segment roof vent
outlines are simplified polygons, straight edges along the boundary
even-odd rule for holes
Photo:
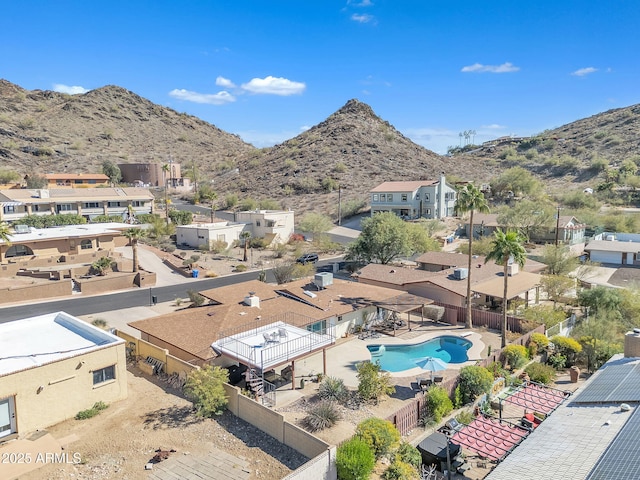
[[[636,334],[640,334],[640,328],[635,328],[634,327],[633,332]]]
[[[303,293],[311,298],[316,298],[317,296],[316,294],[308,290],[303,290]]]
[[[260,306],[260,299],[255,294],[255,292],[249,292],[249,295],[244,298],[244,304],[250,307],[255,307],[259,308]]]
[[[620,406],[620,410],[623,412],[625,412],[630,411],[631,407],[626,403],[622,403]]]

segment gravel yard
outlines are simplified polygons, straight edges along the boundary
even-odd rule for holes
[[[186,455],[205,458],[212,451],[218,450],[247,461],[250,472],[249,479],[275,479],[282,478],[309,460],[296,451],[276,441],[251,425],[239,419],[228,412],[216,419],[200,419],[192,413],[191,403],[156,379],[143,376],[137,368],[128,367],[128,399],[111,405],[95,417],[82,421],[71,419],[46,430],[58,439],[74,434],[80,439],[69,445],[67,451],[82,454],[81,464],[49,464],[20,478],[28,480],[81,478],[91,480],[106,479],[135,479],[146,478],[145,465],[152,460],[157,449],[177,451],[169,456]]]

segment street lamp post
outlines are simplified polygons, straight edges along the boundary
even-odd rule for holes
[[[555,247],[558,247],[559,241],[559,234],[560,214],[560,209],[562,209],[558,206],[557,208],[556,221],[555,243]]]

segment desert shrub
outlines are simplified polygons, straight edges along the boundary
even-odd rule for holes
[[[555,370],[552,366],[534,362],[529,365],[525,368],[525,372],[528,374],[531,381],[544,384],[551,384],[555,377]]]
[[[107,322],[106,320],[101,318],[97,318],[91,322],[92,325],[102,329],[106,329],[107,327]]]
[[[549,339],[543,334],[535,332],[531,335],[529,339],[528,348],[529,346],[529,352],[531,356],[537,355],[539,352],[547,348],[549,344]]]
[[[412,465],[401,460],[396,459],[385,471],[383,474],[383,480],[419,480],[420,476],[416,467]]]
[[[496,362],[494,361],[489,364],[486,368],[491,372],[494,378],[505,377],[507,376],[507,370],[506,370],[501,362]]]
[[[347,218],[357,214],[366,207],[368,203],[368,198],[367,200],[359,199],[354,199],[352,200],[348,200],[342,203],[342,219]]]
[[[198,370],[193,370],[188,374],[186,382],[184,386],[184,391],[187,396],[193,403],[197,415],[203,417],[210,417],[221,415],[227,407],[228,401],[224,387],[224,383],[228,382],[229,378],[228,370],[217,366],[206,365]]]
[[[244,272],[247,270],[247,266],[243,264],[238,264],[240,265],[236,265],[234,271],[237,272]]]
[[[373,452],[377,459],[389,453],[399,446],[400,440],[400,433],[390,421],[375,417],[372,417],[359,423],[356,429],[356,436],[365,442]]]
[[[235,194],[230,194],[225,197],[225,204],[226,208],[233,208],[238,204],[239,200],[237,195]]]
[[[460,424],[469,425],[475,418],[475,417],[472,411],[468,410],[461,410],[455,417],[455,418]]]
[[[574,364],[577,356],[582,350],[581,344],[576,340],[572,338],[556,335],[550,339],[551,343],[554,345],[556,353],[566,357],[566,366],[570,366]]]
[[[453,404],[456,409],[462,407],[463,403],[462,391],[460,385],[458,384],[455,389],[454,392]]]
[[[274,257],[275,258],[282,258],[286,255],[288,250],[286,245],[284,244],[278,243],[273,247]]]
[[[558,353],[556,353],[548,357],[547,363],[553,367],[554,369],[559,370],[565,368],[566,364],[567,364],[567,360],[565,356]]]
[[[319,397],[325,400],[331,400],[341,402],[345,400],[348,394],[347,390],[342,379],[336,377],[326,376],[319,385],[318,394]]]
[[[402,461],[419,468],[422,462],[422,457],[420,451],[408,442],[402,441],[396,452],[396,458],[398,458]]]
[[[439,423],[443,417],[449,414],[453,409],[453,404],[446,391],[441,386],[432,386],[427,392],[425,396],[425,405],[428,413],[435,423]]]
[[[179,225],[188,225],[192,223],[193,219],[193,213],[185,210],[170,209],[168,215],[173,224]]]
[[[463,404],[466,404],[474,401],[478,396],[490,391],[494,379],[492,373],[484,367],[476,366],[465,366],[460,371],[459,383],[461,391]]]
[[[218,254],[223,252],[228,248],[226,242],[222,240],[215,240],[210,243],[208,249],[213,253]]]
[[[103,410],[107,409],[109,405],[101,401],[97,402],[89,409],[81,411],[76,414],[75,419],[80,420],[88,419],[93,417],[99,414]]]
[[[334,172],[339,173],[345,173],[347,170],[347,166],[342,162],[337,162],[333,169]]]
[[[188,290],[187,293],[191,302],[192,302],[192,306],[198,307],[202,306],[205,301],[205,297],[199,293],[195,291],[191,290]]]
[[[330,177],[326,177],[322,180],[321,184],[323,189],[327,192],[331,192],[337,189],[338,187],[338,182],[334,179]]]
[[[208,270],[207,272],[206,270],[205,277],[208,278],[216,278],[218,275],[213,271]]]
[[[357,364],[357,377],[359,381],[358,390],[359,396],[366,402],[377,403],[383,397],[391,394],[395,392],[395,387],[391,383],[389,372],[382,372],[379,362],[372,363],[368,361]]]
[[[521,368],[525,364],[528,359],[528,351],[526,347],[521,345],[507,345],[502,351],[502,355],[505,361],[510,367],[512,371]]]
[[[269,246],[268,240],[267,240],[263,237],[254,237],[250,239],[250,248],[263,249]]]
[[[106,223],[115,222],[117,223],[122,222],[122,216],[120,215],[98,215],[90,219],[91,224],[92,223]]]
[[[312,432],[320,431],[333,426],[341,417],[334,403],[330,401],[322,401],[310,409],[302,422],[306,429]]]
[[[339,480],[361,480],[368,479],[375,465],[375,456],[367,443],[356,437],[355,437],[340,445],[337,449],[336,456],[336,462],[337,476]]]

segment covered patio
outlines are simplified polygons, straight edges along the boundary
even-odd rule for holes
[[[424,307],[434,303],[433,300],[420,296],[407,293],[404,293],[386,300],[385,302],[376,304],[378,311],[385,311],[382,315],[379,314],[372,322],[370,326],[377,330],[395,337],[397,331],[412,331],[412,313],[419,315],[419,325],[422,325],[424,321]],[[400,317],[405,314],[407,319],[406,323]]]
[[[520,297],[524,297],[525,308],[530,304],[530,292],[535,289],[535,303],[539,302],[539,291],[542,277],[539,274],[521,271],[514,275],[509,275],[507,286],[507,301],[510,302]],[[477,284],[471,287],[475,299],[485,296],[486,300],[484,306],[492,308],[497,308],[502,302],[504,291],[504,277],[502,273],[488,280]],[[482,306],[483,302],[474,301],[473,303]]]

